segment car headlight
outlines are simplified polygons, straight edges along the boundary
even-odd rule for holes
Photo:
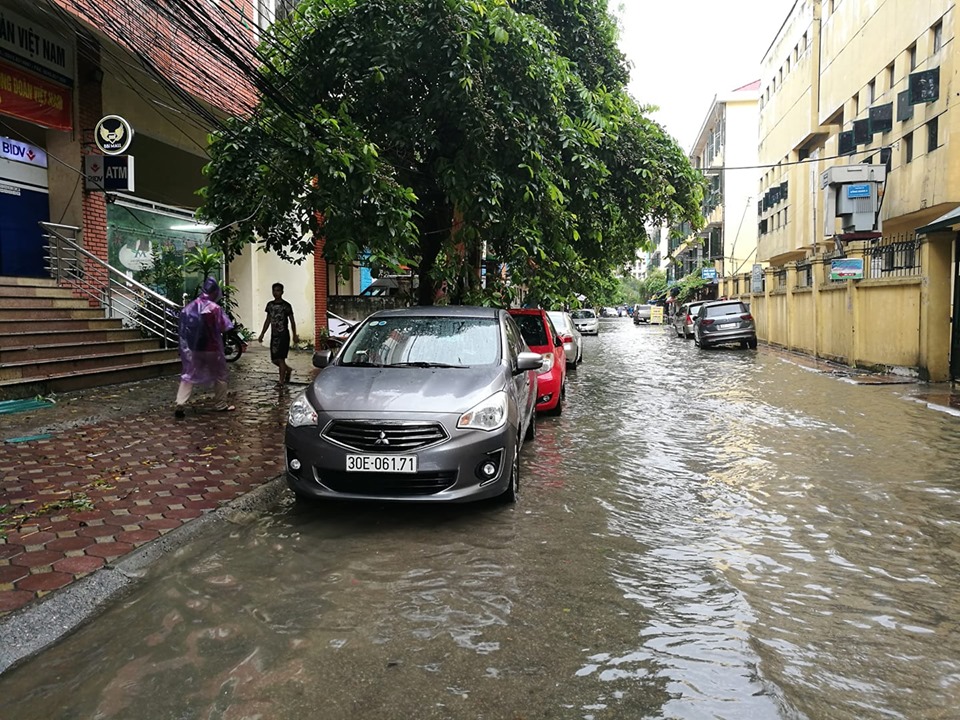
[[[318,419],[316,411],[310,403],[305,390],[291,403],[288,414],[288,424],[293,427],[317,425]]]
[[[546,374],[552,370],[554,364],[555,358],[552,353],[542,353],[543,360],[543,364],[537,372],[538,375]]]
[[[463,429],[477,429],[487,431],[496,430],[505,424],[507,416],[507,397],[505,392],[500,391],[461,415],[457,423],[457,427]]]

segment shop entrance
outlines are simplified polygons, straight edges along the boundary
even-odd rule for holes
[[[48,277],[45,261],[45,241],[40,223],[49,221],[49,200],[48,196],[46,154],[39,148],[2,137],[0,141],[0,276],[31,277]]]

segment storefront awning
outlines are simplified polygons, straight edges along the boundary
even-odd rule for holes
[[[960,206],[945,214],[929,224],[916,229],[916,235],[926,234],[938,231],[951,229],[955,226],[960,225]]]

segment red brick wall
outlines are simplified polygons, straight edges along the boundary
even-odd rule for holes
[[[317,238],[315,245],[314,258],[314,294],[315,316],[314,347],[320,349],[320,329],[328,327],[327,319],[328,273],[328,266],[323,254],[325,238]]]
[[[95,80],[93,71],[99,64],[99,58],[95,49],[88,47],[78,54],[77,81],[79,102],[78,109],[78,125],[81,137],[81,154],[85,155],[98,152],[93,135],[93,129],[103,114],[102,105],[102,93],[100,83]],[[80,238],[84,248],[105,262],[109,262],[107,239],[107,227],[105,193],[99,192],[84,192],[82,200],[82,233]],[[109,284],[106,270],[93,263],[86,263],[87,278],[103,288]]]
[[[207,27],[244,62],[257,66],[253,55],[252,10],[251,0],[237,0],[233,2],[196,2],[185,4],[191,12],[177,4],[169,4],[162,0],[117,0],[107,3],[96,0],[53,0],[63,9],[133,54],[142,54],[168,79],[195,97],[231,114],[243,115],[253,109],[257,98],[255,89],[236,69],[235,64],[204,35],[201,26]]]

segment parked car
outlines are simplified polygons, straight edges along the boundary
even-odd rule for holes
[[[367,317],[337,354],[325,349],[314,354],[314,365],[323,369],[308,388],[291,402],[285,436],[286,481],[299,499],[340,498],[432,502],[460,502],[496,497],[515,502],[519,486],[519,455],[525,441],[534,437],[537,372],[543,363],[542,356],[529,350],[515,322],[506,311],[493,308],[434,306],[379,311]]]
[[[591,309],[580,309],[571,311],[571,316],[577,329],[584,335],[598,335],[599,331],[599,320],[595,312]]]
[[[739,300],[722,300],[703,303],[700,307],[694,324],[694,339],[696,344],[703,349],[720,344],[738,342],[744,347],[757,348],[757,340],[754,320],[747,306]]]
[[[647,304],[641,304],[635,306],[633,313],[634,324],[649,323],[651,316],[651,306]]]
[[[537,398],[536,409],[538,413],[558,415],[562,413],[566,390],[566,358],[563,342],[545,310],[524,308],[509,310],[530,350],[542,354],[543,362],[537,374]]]
[[[574,323],[569,313],[562,311],[548,311],[548,315],[553,323],[563,343],[568,368],[575,369],[578,364],[582,362],[582,335]]]
[[[678,337],[682,337],[688,339],[694,336],[694,322],[700,307],[704,301],[690,301],[682,304],[680,308],[674,316],[673,320],[674,328]]]

